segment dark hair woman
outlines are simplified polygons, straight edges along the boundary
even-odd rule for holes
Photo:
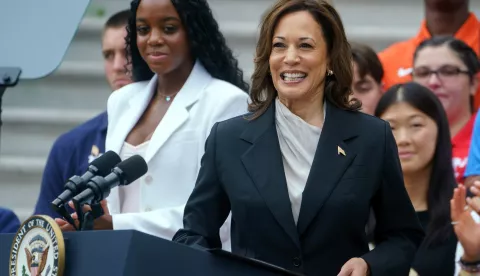
[[[454,275],[456,242],[456,238],[450,221],[450,206],[449,201],[452,197],[454,189],[456,185],[453,168],[451,164],[452,150],[450,136],[450,131],[446,114],[440,101],[428,88],[414,82],[396,85],[389,89],[380,100],[375,111],[376,116],[389,122],[391,126],[397,145],[406,189],[426,234],[425,238],[417,253],[412,267],[420,275]]]
[[[132,67],[134,83],[114,92],[108,102],[108,126],[106,148],[117,152],[123,160],[135,154],[146,159],[149,169],[146,175],[129,185],[113,189],[107,200],[108,206],[105,210],[106,215],[95,221],[95,229],[135,229],[170,240],[182,224],[184,206],[194,186],[204,149],[206,139],[214,123],[245,113],[248,105],[248,86],[245,82],[238,64],[219,29],[206,0],[133,0],[131,4],[131,17],[128,24],[126,41]],[[224,246],[229,246],[229,232],[227,226],[223,236]]]
[[[333,7],[324,1],[312,0],[279,0],[267,13],[263,19],[252,81],[250,113],[215,124],[208,139],[196,186],[186,205],[184,217],[184,229],[175,234],[174,241],[197,247],[214,248],[220,246],[219,229],[231,211],[232,222],[232,252],[271,263],[307,275],[388,275],[407,275],[416,250],[423,237],[423,233],[405,189],[395,142],[389,125],[379,119],[358,111],[360,103],[349,99],[352,81],[352,68],[351,51],[339,16]],[[382,240],[375,250],[369,251],[364,229],[371,207],[377,218],[377,236]]]

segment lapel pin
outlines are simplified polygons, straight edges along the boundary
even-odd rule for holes
[[[337,146],[338,154],[338,155],[342,154],[340,155],[346,156],[346,154],[344,150],[339,146]]]

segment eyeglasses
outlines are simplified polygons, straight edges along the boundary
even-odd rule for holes
[[[449,65],[445,65],[447,66],[443,66],[436,70],[430,70],[430,69],[426,67],[422,67],[414,68],[412,72],[412,75],[415,79],[420,80],[427,80],[432,76],[430,75],[435,74],[439,79],[443,81],[447,81],[453,79],[455,79],[458,75],[463,74],[469,75],[471,73],[467,70],[463,70],[457,67]]]

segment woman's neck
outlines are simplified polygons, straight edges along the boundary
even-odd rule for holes
[[[468,110],[464,110],[464,112],[463,112],[454,118],[449,119],[450,132],[452,140],[456,135],[457,135],[468,122],[470,119],[472,115]]]
[[[425,15],[426,25],[428,30],[432,37],[442,35],[454,35],[461,27],[468,18],[469,14],[468,4],[464,4],[466,5],[455,10],[446,12],[442,11],[427,9]]]
[[[303,119],[307,123],[318,127],[322,127],[324,123],[324,109],[323,92],[321,93],[316,93],[309,97],[304,99],[298,99],[290,100],[285,98],[279,97],[280,102],[284,105],[293,113]]]
[[[428,210],[428,191],[429,187],[430,177],[431,168],[427,168],[427,169],[417,172],[409,174],[404,174],[404,181],[407,192],[415,210],[416,211],[423,211]]]
[[[182,66],[166,74],[162,75],[158,75],[157,90],[157,96],[169,96],[174,95],[179,92],[184,85],[191,73],[193,68],[193,63],[192,65],[188,64],[189,65]]]

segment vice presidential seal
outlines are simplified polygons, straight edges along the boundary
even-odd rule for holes
[[[38,215],[31,217],[24,222],[19,229],[14,237],[10,253],[9,268],[9,276],[63,276],[65,258],[64,257],[64,242],[61,230],[53,219],[47,216]]]

